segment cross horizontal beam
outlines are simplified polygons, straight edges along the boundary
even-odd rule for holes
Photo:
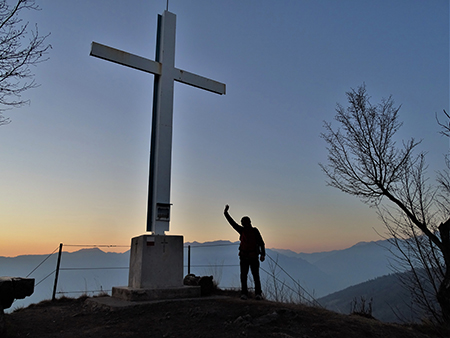
[[[161,63],[145,58],[117,49],[94,42],[92,42],[90,55],[96,57],[129,67],[149,73],[157,75],[161,75],[161,70],[162,66]],[[225,84],[195,74],[190,72],[174,68],[173,79],[176,81],[222,95],[226,93],[226,88]]]
[[[222,95],[226,93],[226,88],[225,84],[204,77],[185,71],[176,68],[174,69],[175,73],[174,80],[186,84],[199,88],[212,92]]]
[[[161,63],[148,59],[117,49],[94,42],[92,42],[90,55],[96,57],[139,70],[157,75],[161,75]]]

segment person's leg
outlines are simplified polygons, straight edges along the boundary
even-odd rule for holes
[[[255,287],[255,295],[257,296],[261,296],[262,293],[261,284],[259,272],[259,268],[260,266],[258,258],[254,258],[256,259],[252,259],[250,266],[254,281]]]
[[[241,257],[240,260],[240,269],[241,289],[241,295],[248,296],[247,279],[249,268],[250,267],[249,260]]]

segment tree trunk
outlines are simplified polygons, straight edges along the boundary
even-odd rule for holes
[[[442,314],[442,319],[444,323],[450,324],[450,272],[447,268],[446,273],[444,279],[441,284],[438,291],[437,296],[437,300],[440,306]]]
[[[437,295],[437,300],[440,306],[442,313],[442,318],[445,323],[450,324],[450,218],[445,223],[441,223],[439,229],[442,245],[442,252],[445,264],[445,273],[444,278],[441,283]]]

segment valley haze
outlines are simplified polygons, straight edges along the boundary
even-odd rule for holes
[[[310,302],[311,296],[316,300],[345,289],[392,273],[392,248],[387,240],[373,242],[361,242],[346,249],[312,253],[298,253],[282,249],[267,249],[267,260],[261,264],[261,277],[264,295],[270,300],[274,276],[286,295],[282,300],[303,301]],[[63,247],[59,277],[57,285],[57,296],[77,297],[83,294],[92,295],[110,291],[113,286],[123,286],[128,284],[129,251],[121,253],[103,251],[98,248],[86,248],[73,252],[66,252]],[[184,276],[188,273],[188,257],[187,250],[190,245],[190,272],[198,276],[213,276],[220,288],[239,288],[239,273],[238,242],[224,241],[203,242],[186,242],[184,253]],[[57,259],[57,252],[50,255],[25,255],[14,257],[0,257],[1,275],[7,276],[35,278],[36,285],[34,295],[15,302],[11,309],[21,307],[47,299],[51,299],[55,277],[54,273]],[[302,297],[298,297],[294,291],[298,290],[298,284],[303,288]],[[387,321],[396,321],[394,316],[386,316],[382,318]],[[346,312],[350,307],[350,298],[348,308],[335,310]],[[359,294],[354,297],[364,296]]]

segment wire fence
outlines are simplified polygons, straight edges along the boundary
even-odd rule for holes
[[[320,306],[314,296],[303,287],[298,280],[297,280],[278,263],[278,259],[275,259],[266,253],[269,263],[269,268],[267,269],[260,267],[261,271],[265,273],[267,278],[266,281],[271,281],[272,285],[266,285],[265,293],[267,298],[278,301],[289,302],[297,302],[306,303],[315,306]],[[35,282],[35,288],[51,276],[55,274],[55,279],[52,298],[54,300],[57,294],[61,295],[70,294],[106,294],[112,291],[109,287],[105,289],[102,287],[92,290],[87,290],[57,291],[58,277],[59,272],[80,271],[113,270],[128,270],[130,266],[98,266],[80,267],[76,266],[68,267],[61,267],[62,247],[103,248],[129,248],[129,245],[96,245],[64,244],[61,243],[58,247],[45,257],[26,277],[30,276],[43,266],[46,261],[54,255],[59,248],[57,267],[47,274],[38,281]],[[215,244],[188,244],[183,247],[188,250],[188,256],[187,263],[184,267],[190,273],[191,268],[200,268],[219,269],[235,267],[239,267],[239,264],[191,264],[191,249],[200,249],[211,247],[237,246],[239,243],[227,243]],[[281,271],[284,275],[283,276],[289,279],[290,283],[280,277]],[[249,279],[252,283],[252,278]]]

